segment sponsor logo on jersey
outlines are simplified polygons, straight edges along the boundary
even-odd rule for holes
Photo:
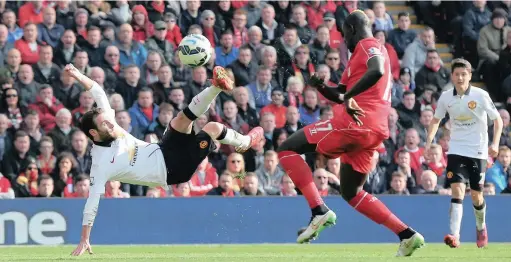
[[[208,145],[208,142],[204,140],[205,141],[201,141],[199,144],[199,145],[201,149],[205,149]]]
[[[380,49],[379,49],[375,47],[372,47],[368,49],[368,53],[372,56],[376,55],[380,55],[382,54]]]
[[[469,104],[468,105],[469,109],[473,110],[474,109],[476,108],[477,104],[475,101],[471,101],[467,103]]]
[[[453,177],[453,172],[449,171],[447,174],[447,178],[450,179]]]

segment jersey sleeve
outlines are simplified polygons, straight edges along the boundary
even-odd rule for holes
[[[486,112],[491,120],[493,120],[497,119],[500,115],[489,95],[488,93],[484,92],[483,99],[483,107]]]
[[[113,121],[114,124],[115,122],[115,113],[113,109],[111,107],[107,96],[105,92],[101,86],[95,82],[89,91],[91,92],[94,99],[97,105],[97,107],[103,109],[104,112],[109,121]]]
[[[91,171],[89,196],[85,205],[83,213],[83,218],[82,225],[92,226],[94,222],[97,212],[101,195],[105,194],[105,185],[106,181],[104,176],[102,176],[98,167],[93,165]]]
[[[381,44],[374,42],[366,42],[364,43],[360,43],[361,47],[360,45],[361,48],[365,53],[367,57],[365,60],[366,64],[368,60],[374,57],[379,56],[383,56],[382,48],[384,48]]]
[[[447,112],[447,107],[445,99],[445,93],[443,93],[440,97],[437,103],[437,108],[436,106],[434,117],[440,120],[442,120],[445,116]]]

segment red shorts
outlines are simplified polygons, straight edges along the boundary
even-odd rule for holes
[[[341,162],[352,166],[355,171],[366,174],[373,170],[374,166],[372,159],[375,152],[386,138],[384,136],[362,126],[360,127],[352,123],[348,127],[344,128],[334,127],[329,119],[328,121],[317,122],[309,125],[303,128],[309,144],[317,144],[316,151],[324,155],[329,158],[336,158],[341,157]]]

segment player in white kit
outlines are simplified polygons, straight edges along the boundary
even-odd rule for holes
[[[79,82],[87,90],[91,92],[97,105],[93,110],[86,113],[81,120],[81,129],[94,143],[91,153],[92,157],[92,165],[90,175],[90,192],[84,209],[80,244],[71,254],[77,256],[87,251],[92,254],[89,237],[98,208],[101,195],[105,193],[105,182],[112,180],[127,183],[153,187],[170,185],[189,181],[199,164],[216,147],[212,140],[217,140],[223,144],[233,145],[237,151],[242,152],[259,143],[264,134],[262,127],[256,127],[246,135],[242,135],[231,129],[226,128],[223,124],[212,122],[205,125],[201,132],[194,134],[192,127],[195,119],[207,111],[211,103],[222,90],[229,91],[233,89],[233,82],[228,77],[222,67],[215,67],[212,82],[212,86],[205,89],[193,98],[191,103],[172,120],[164,134],[162,140],[159,144],[150,144],[135,138],[118,125],[115,121],[115,112],[110,106],[105,92],[97,83],[82,74],[72,65],[67,65],[63,73],[69,74]]]

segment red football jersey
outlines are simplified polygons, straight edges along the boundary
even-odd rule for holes
[[[388,117],[391,105],[391,100],[392,78],[390,60],[386,48],[382,45],[374,38],[367,38],[360,41],[357,45],[349,61],[346,69],[343,73],[340,84],[346,85],[348,91],[360,80],[367,70],[367,63],[370,58],[377,56],[382,56],[385,60],[385,72],[382,78],[376,84],[354,98],[359,106],[365,111],[365,117],[360,118],[364,127],[384,136],[388,137],[389,133],[388,124]],[[338,105],[334,110],[335,116],[346,125],[354,120],[345,111],[344,105]]]

